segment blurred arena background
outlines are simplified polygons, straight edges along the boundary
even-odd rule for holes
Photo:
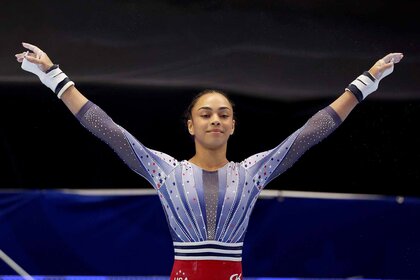
[[[169,274],[172,255],[164,213],[146,181],[127,168],[107,146],[86,132],[54,95],[34,76],[21,70],[13,54],[23,51],[20,42],[29,42],[39,46],[60,66],[86,96],[102,107],[116,121],[149,147],[182,159],[192,156],[193,145],[182,122],[182,114],[191,97],[203,88],[216,88],[228,92],[237,105],[238,125],[230,144],[230,160],[238,161],[254,153],[272,148],[305,122],[310,116],[336,98],[353,79],[388,52],[403,52],[405,56],[392,75],[382,81],[377,92],[360,104],[336,132],[304,155],[293,167],[269,185],[269,189],[278,193],[258,204],[251,222],[244,273],[252,277],[420,279],[420,245],[418,224],[420,188],[420,138],[418,131],[420,116],[420,46],[419,1],[343,1],[203,0],[27,1],[4,1],[1,11],[0,78],[1,109],[0,156],[2,167],[0,179],[0,247],[36,276],[65,278],[80,275],[92,277],[164,277]],[[0,279],[16,279],[14,271],[0,261]],[[258,251],[261,240],[273,245],[270,254]],[[111,191],[110,195],[83,193],[98,189]],[[119,196],[119,190],[132,191],[130,195]],[[139,190],[145,190],[147,195],[136,195]]]

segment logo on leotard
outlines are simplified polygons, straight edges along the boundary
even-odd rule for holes
[[[185,272],[182,272],[180,269],[177,273],[176,271],[176,276],[172,279],[175,280],[188,280],[188,277],[185,276]]]
[[[234,274],[230,276],[230,280],[241,280],[241,274]]]

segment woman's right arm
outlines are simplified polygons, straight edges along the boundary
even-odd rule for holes
[[[53,64],[48,55],[35,45],[23,43],[24,47],[29,50],[15,55],[18,62],[22,64],[21,68],[38,76],[42,83],[51,89],[85,128],[112,148],[119,156],[132,170],[146,178],[155,188],[159,188],[164,180],[166,175],[173,169],[175,160],[167,155],[147,148],[122,127],[117,124],[100,108],[95,104],[87,99],[75,86],[75,84],[61,70],[58,65]],[[159,176],[152,175],[151,172],[154,174],[159,174]],[[152,166],[155,168],[148,168]]]

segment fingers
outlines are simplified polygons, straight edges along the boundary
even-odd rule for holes
[[[30,51],[28,51],[16,54],[15,55],[16,58],[19,63],[23,62],[24,58],[28,59],[28,61],[36,63],[40,63],[40,61],[45,55],[45,53],[38,47],[32,44],[26,43],[27,42],[22,42],[22,46],[27,49]]]
[[[28,52],[23,52],[21,53],[15,54],[16,60],[21,63],[23,60],[25,56]]]
[[[42,63],[41,62],[41,58],[45,55],[44,53],[36,55],[35,53],[31,53],[28,51],[25,52],[16,54],[15,53],[16,60],[21,63],[22,63],[24,59],[26,59],[31,62],[38,64]]]
[[[403,54],[401,53],[390,53],[386,55],[386,56],[379,60],[375,64],[369,71],[375,78],[380,80],[392,73],[394,69],[394,64],[399,62],[403,59]]]
[[[24,47],[28,49],[37,55],[43,52],[42,51],[42,50],[36,46],[28,43],[22,42],[23,47]]]
[[[27,51],[19,54],[17,54],[15,55],[17,59],[18,62],[22,62],[24,58],[28,59],[28,61],[36,63],[40,63],[42,58],[45,56],[45,53],[38,47],[34,45],[28,43],[22,42],[23,47],[24,47],[32,52]]]
[[[401,53],[391,53],[387,55],[382,59],[385,63],[392,63],[394,64],[400,62],[403,57],[403,54]]]
[[[15,54],[15,56],[18,62],[22,62],[24,58],[26,58],[30,56],[35,56],[35,54],[33,53],[29,53],[29,51],[25,51],[27,52],[23,52],[21,53]]]

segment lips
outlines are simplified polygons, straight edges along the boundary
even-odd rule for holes
[[[218,129],[214,129],[207,132],[214,133],[223,133],[223,131]]]

